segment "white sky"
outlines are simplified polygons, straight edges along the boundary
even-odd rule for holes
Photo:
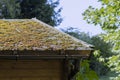
[[[98,0],[60,0],[60,5],[63,9],[61,13],[62,17],[63,17],[63,21],[60,26],[56,27],[58,28],[62,28],[64,29],[66,27],[72,27],[80,29],[80,31],[89,32],[91,36],[92,35],[95,35],[101,33],[102,31],[100,27],[89,24],[88,25],[84,19],[83,21],[83,17],[82,14],[90,5],[94,7],[98,7],[99,8],[101,6],[99,2],[96,1]]]

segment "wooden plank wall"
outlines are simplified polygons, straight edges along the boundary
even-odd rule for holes
[[[64,80],[62,79],[63,75],[63,68],[62,61],[58,60],[16,60],[18,61],[14,60],[0,60],[0,80]]]

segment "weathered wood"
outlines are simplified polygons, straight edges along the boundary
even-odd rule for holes
[[[63,70],[62,67],[62,61],[58,60],[30,60],[32,61],[28,60],[17,60],[19,61],[11,60],[0,60],[0,80],[63,80],[62,77]]]
[[[1,52],[0,50],[0,55],[67,55],[65,54],[70,55],[76,55],[89,56],[91,52],[91,50],[42,50],[44,51],[36,50],[20,50],[22,51],[18,50],[2,50]]]
[[[63,62],[63,80],[69,80],[68,76],[69,74],[69,68],[68,70],[69,66],[69,60],[68,59],[64,59]]]

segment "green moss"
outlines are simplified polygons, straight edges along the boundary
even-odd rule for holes
[[[58,31],[53,28],[47,26],[39,23],[40,22],[36,22],[33,20],[7,20],[9,21],[0,20],[0,50],[10,50],[18,48],[16,49],[21,50],[22,50],[26,49],[31,50],[36,47],[41,49],[42,48],[44,50],[54,48],[54,50],[65,49],[75,49],[77,46],[78,48],[84,46],[81,43],[76,41],[69,36]]]

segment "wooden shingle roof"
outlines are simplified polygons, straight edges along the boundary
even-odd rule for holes
[[[67,50],[74,50],[89,49],[90,45],[89,45],[82,41],[76,39],[70,36],[69,35],[59,31],[52,27],[42,22],[37,20],[38,19],[17,19],[19,20],[12,19],[14,20],[10,19],[11,20],[7,19],[9,20],[0,20],[0,50],[25,50],[23,49],[30,50],[60,50],[60,49]]]
[[[91,45],[84,42],[73,37],[54,28],[44,23],[43,22],[36,19],[1,19],[0,22],[0,51],[11,50],[34,50],[32,51],[37,50],[41,51],[50,50],[56,51],[57,50],[92,50]]]

